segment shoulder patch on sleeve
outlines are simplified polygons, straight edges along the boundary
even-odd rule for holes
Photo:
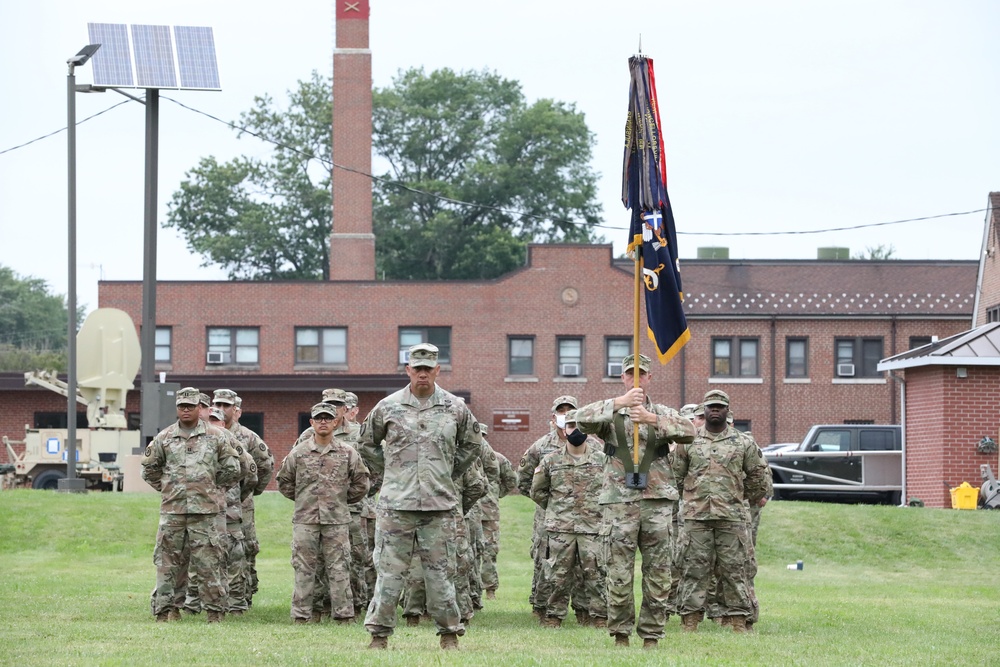
[[[259,448],[262,452],[267,450],[266,444],[262,442],[259,444]]]
[[[473,432],[478,434],[480,431],[480,427],[478,422],[473,422],[472,428]]]
[[[241,445],[237,445],[236,450],[238,454],[242,455],[244,450],[243,449]]]
[[[149,457],[152,455],[152,450],[151,446],[147,446],[144,451],[144,456]]]
[[[497,460],[496,459],[496,454],[491,452],[490,456],[490,460],[493,461]]]
[[[519,467],[523,467],[522,468],[526,465],[526,457],[522,457],[522,458],[519,463]]]
[[[256,473],[257,471],[257,467],[255,463],[251,462],[250,466],[249,468],[250,472]]]

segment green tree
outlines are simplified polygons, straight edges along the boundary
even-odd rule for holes
[[[373,185],[377,272],[390,279],[491,278],[523,265],[528,242],[590,242],[598,240],[590,226],[599,222],[600,209],[595,200],[597,175],[589,168],[593,138],[575,107],[546,99],[527,105],[519,84],[488,72],[457,73],[446,69],[429,74],[417,69],[400,73],[389,87],[373,91],[373,148],[377,164],[389,166]],[[287,112],[278,109],[270,96],[256,97],[254,109],[241,115],[239,124],[251,132],[276,143],[269,158],[242,157],[223,164],[211,157],[202,159],[172,196],[166,226],[178,228],[192,250],[227,269],[232,279],[327,278],[330,223],[331,81],[315,73],[291,93]]]
[[[51,293],[45,280],[29,276],[21,276],[8,267],[0,265],[0,371],[14,371],[46,369],[66,370],[67,322],[68,313],[63,296]],[[83,307],[77,312],[77,328],[82,320]]]

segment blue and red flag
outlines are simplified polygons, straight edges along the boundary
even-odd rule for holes
[[[683,293],[679,266],[675,224],[667,192],[663,146],[652,59],[635,56],[629,59],[631,78],[629,108],[626,125],[623,167],[623,204],[632,211],[628,248],[629,254],[638,258],[642,273],[649,338],[654,342],[660,363],[665,364],[689,341],[690,335],[683,309]]]

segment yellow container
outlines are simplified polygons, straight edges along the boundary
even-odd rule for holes
[[[952,508],[962,510],[976,510],[977,504],[979,493],[979,488],[970,486],[968,482],[963,482],[960,486],[950,489],[952,501]]]

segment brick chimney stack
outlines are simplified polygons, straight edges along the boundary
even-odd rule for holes
[[[332,158],[334,163],[363,173],[359,174],[334,167],[332,173],[332,231],[330,239],[330,280],[375,280],[375,240],[372,224],[372,181],[365,174],[371,174],[372,132],[372,93],[371,52],[369,48],[369,0],[335,0],[336,41],[333,58],[333,80]]]

